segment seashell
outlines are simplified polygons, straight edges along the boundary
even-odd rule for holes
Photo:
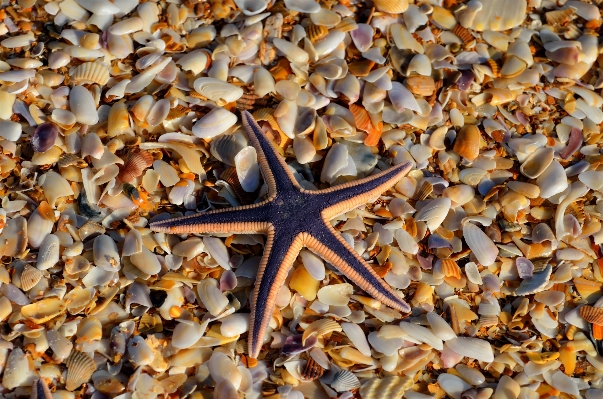
[[[191,347],[194,344],[203,336],[205,330],[204,326],[200,324],[193,321],[181,320],[179,324],[174,328],[172,335],[172,344],[175,348],[184,349]]]
[[[585,305],[580,308],[580,316],[585,320],[590,323],[599,325],[603,325],[603,309],[587,305]]]
[[[488,266],[495,262],[499,252],[498,248],[493,242],[480,228],[469,222],[468,222],[463,225],[463,236],[467,244],[479,262],[484,266]]]
[[[22,127],[20,123],[10,121],[0,120],[0,137],[7,140],[12,141],[17,141],[21,137],[22,131]]]
[[[336,284],[330,285],[320,288],[317,294],[319,301],[327,305],[332,306],[346,306],[348,303],[350,298],[353,293],[353,288],[351,284],[344,283],[342,284]]]
[[[315,361],[313,357],[309,357],[303,370],[301,373],[302,378],[305,380],[311,380],[309,381],[315,380],[321,377],[324,373],[324,368],[320,364]]]
[[[96,370],[96,364],[92,358],[86,353],[75,350],[74,349],[64,363],[67,367],[67,374],[65,382],[65,388],[69,391],[73,391],[89,381],[92,375]]]
[[[22,291],[12,284],[8,283],[4,283],[0,288],[0,292],[7,298],[18,305],[26,305],[30,303],[28,298]]]
[[[479,154],[479,150],[481,137],[478,127],[474,125],[467,125],[462,128],[455,139],[454,144],[453,151],[462,157],[470,161],[475,160]]]
[[[237,337],[249,330],[250,322],[250,314],[235,313],[227,316],[221,319],[220,333],[225,337]]]
[[[139,151],[134,153],[130,153],[123,166],[120,167],[120,171],[117,177],[123,182],[130,182],[138,177],[142,175],[143,171],[153,165],[154,160],[152,154],[146,151]]]
[[[158,274],[161,269],[161,265],[157,259],[156,255],[143,246],[141,251],[135,254],[130,256],[130,260],[133,265],[139,270],[146,274],[150,275],[154,275]]]
[[[65,312],[66,308],[64,301],[57,298],[47,298],[31,304],[21,307],[21,313],[23,316],[37,324],[42,324]]]
[[[59,133],[59,129],[51,122],[46,122],[36,127],[36,128],[32,137],[31,144],[34,151],[42,153],[48,151],[55,143]]]
[[[292,43],[283,39],[275,38],[273,41],[274,46],[283,53],[288,60],[296,64],[300,65],[308,62],[309,58],[308,53]]]
[[[410,390],[413,384],[412,382],[412,378],[405,376],[406,377],[392,376],[388,376],[383,378],[372,378],[363,382],[360,388],[359,393],[362,399],[400,398],[404,395],[404,392]]]
[[[39,179],[38,183],[42,188],[47,199],[48,203],[51,207],[55,207],[56,203],[56,200],[60,197],[73,195],[74,193],[68,181],[60,175],[54,171],[50,171],[45,174]]]
[[[102,234],[94,238],[93,248],[94,264],[104,270],[109,271],[117,271],[121,269],[120,258],[115,241],[107,235]]]
[[[320,5],[316,1],[312,0],[285,0],[284,3],[287,9],[304,13],[312,14],[320,11]]]
[[[452,31],[452,33],[459,37],[463,42],[465,44],[467,44],[475,40],[474,36],[465,28],[459,24],[457,24]]]
[[[74,69],[72,76],[76,84],[96,83],[102,86],[106,85],[110,77],[109,68],[104,65],[100,63],[94,62],[87,62],[80,65]]]
[[[390,14],[399,14],[403,13],[408,9],[409,5],[408,0],[378,0],[373,2],[376,8],[381,11]]]
[[[311,24],[305,28],[305,31],[307,36],[312,43],[316,43],[318,41],[322,39],[327,35],[329,31],[327,27],[326,26],[318,25]]]
[[[534,267],[533,263],[529,260],[523,257],[518,257],[515,259],[517,270],[518,270],[518,274],[521,279],[530,279],[533,277]]]
[[[520,286],[516,289],[515,294],[517,296],[523,296],[533,294],[544,290],[548,283],[552,272],[552,268],[551,265],[547,265],[545,269],[537,273],[533,273],[532,279],[526,279],[521,282]]]
[[[72,88],[69,95],[69,105],[71,112],[75,115],[77,122],[88,125],[95,125],[99,119],[94,99],[89,91],[82,86],[77,85]]]
[[[503,78],[513,78],[519,76],[522,72],[526,70],[527,66],[526,62],[519,58],[515,56],[509,56],[505,61],[500,71],[500,76]]]
[[[43,278],[43,273],[38,269],[28,265],[26,265],[20,277],[21,287],[23,291],[28,291],[36,285]]]
[[[6,365],[2,381],[2,385],[7,389],[11,390],[15,388],[27,385],[29,386],[38,378],[34,371],[35,371],[32,366],[30,366],[31,359],[23,352],[21,348],[15,347],[10,353],[6,361]]]
[[[341,370],[335,374],[332,381],[330,385],[335,391],[340,392],[351,391],[349,390],[360,388],[360,383],[356,375],[351,372],[347,370]]]
[[[448,214],[451,206],[451,202],[449,198],[439,198],[432,200],[417,212],[414,219],[418,222],[426,222],[427,226],[431,232],[434,232],[442,223]]]
[[[406,322],[401,322],[400,326],[405,333],[413,339],[426,344],[437,350],[443,350],[443,344],[441,340],[430,330],[424,327],[419,325]]]
[[[46,270],[50,268],[54,267],[59,260],[60,254],[60,242],[58,237],[54,234],[48,234],[41,243],[39,247],[37,261],[36,265],[37,269],[42,270]]]
[[[554,154],[554,150],[549,147],[536,149],[523,163],[520,168],[520,172],[524,175],[532,179],[536,179],[546,170],[553,160]]]
[[[452,339],[456,337],[456,333],[454,331],[443,318],[436,313],[432,312],[428,312],[426,316],[432,331],[435,336],[442,340],[446,341]]]
[[[489,363],[494,360],[493,352],[490,343],[484,340],[476,338],[460,337],[456,337],[456,338],[446,341],[448,348],[456,353],[465,357]]]
[[[569,8],[557,10],[550,11],[545,13],[545,17],[548,24],[553,26],[558,25],[564,25],[568,23],[575,13],[575,10],[570,7]]]
[[[303,334],[301,340],[302,345],[305,345],[306,341],[309,337],[314,337],[319,338],[324,335],[329,334],[335,331],[340,332],[342,331],[342,327],[338,323],[331,319],[322,319],[316,321],[311,324],[305,329]]]
[[[260,177],[259,166],[257,159],[257,154],[255,148],[250,146],[247,146],[237,153],[234,159],[238,178],[242,188],[248,193],[255,192],[259,186]]]
[[[215,108],[196,122],[192,129],[193,134],[198,137],[205,139],[212,138],[223,133],[231,127],[237,122],[237,116],[223,108]]]
[[[537,179],[536,182],[540,189],[540,197],[546,199],[565,190],[568,186],[567,178],[564,170],[559,161],[553,160]]]
[[[218,289],[216,280],[211,279],[207,279],[200,282],[197,287],[197,292],[202,303],[209,313],[216,316],[223,312],[229,304],[228,298]]]
[[[221,105],[238,100],[244,93],[243,89],[234,85],[214,78],[206,77],[195,79],[194,88],[196,92]]]
[[[412,93],[420,95],[426,97],[430,96],[434,93],[435,89],[435,82],[433,78],[429,76],[412,76],[406,79],[405,84]]]
[[[479,0],[475,2],[482,5],[480,9],[468,20],[463,23],[464,27],[480,32],[489,30],[492,31],[502,31],[510,29],[520,25],[526,18],[527,0],[512,0],[504,5],[506,6],[501,8],[499,3],[495,0]]]

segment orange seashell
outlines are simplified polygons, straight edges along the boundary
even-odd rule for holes
[[[500,67],[498,63],[495,60],[489,59],[486,62],[486,63],[490,68],[492,72],[492,74],[496,77],[500,76]]]
[[[594,307],[593,306],[585,305],[580,310],[580,316],[586,320],[587,322],[599,325],[603,325],[603,309]]]
[[[305,31],[306,31],[307,36],[312,43],[314,43],[320,40],[325,37],[328,33],[329,31],[327,27],[326,26],[318,25],[314,25],[314,24],[306,27]]]
[[[37,209],[38,213],[44,218],[50,221],[55,221],[55,216],[54,211],[47,201],[42,201],[39,205]]]
[[[479,154],[480,140],[481,136],[478,127],[474,125],[466,125],[459,132],[454,143],[453,151],[462,157],[470,161],[475,160]]]
[[[381,121],[377,124],[376,128],[374,125],[372,130],[368,132],[368,136],[365,139],[364,143],[368,146],[376,146],[379,142],[380,139],[382,135],[383,126],[383,122]]]
[[[592,327],[592,334],[594,339],[598,340],[602,340],[603,338],[603,326],[598,324],[593,324]]]
[[[364,77],[368,75],[372,69],[375,64],[375,61],[365,60],[353,62],[348,65],[349,72],[355,76],[360,77]]]
[[[592,303],[600,296],[602,283],[588,280],[584,278],[579,277],[573,279],[574,286],[582,298],[587,301]]]
[[[405,83],[406,85],[412,93],[424,96],[425,97],[431,96],[434,92],[436,88],[434,78],[427,76],[412,76],[407,78]]]
[[[378,143],[381,136],[382,130],[382,122],[375,126],[368,112],[362,107],[358,105],[354,104],[350,104],[349,109],[354,117],[357,128],[364,131],[369,134],[365,140],[365,144],[369,146],[376,146]]]
[[[442,271],[446,277],[453,277],[457,279],[460,279],[462,275],[461,269],[455,261],[451,259],[442,259],[441,262]]]
[[[399,14],[404,12],[408,9],[409,5],[409,0],[375,0],[373,3],[377,9],[383,12],[391,14]]]
[[[125,163],[120,169],[118,177],[122,182],[130,182],[141,175],[144,170],[152,165],[154,160],[152,154],[146,151],[140,151],[130,155],[127,159]]]
[[[465,28],[459,24],[458,23],[452,31],[452,33],[459,37],[462,41],[466,44],[474,40],[476,40],[475,39],[468,29]]]

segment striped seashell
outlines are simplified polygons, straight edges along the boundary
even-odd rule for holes
[[[321,377],[324,373],[325,369],[319,364],[310,356],[309,356],[305,366],[302,372],[301,371],[301,376],[306,380],[312,381],[317,379]]]
[[[594,324],[603,325],[603,308],[599,308],[587,305],[580,308],[580,316],[588,322]]]
[[[545,17],[549,25],[563,25],[567,24],[575,13],[575,9],[571,8],[564,9],[551,11],[545,13]]]
[[[373,378],[363,383],[360,389],[359,394],[362,399],[372,399],[395,398],[401,398],[405,392],[411,388],[413,384],[413,379],[410,377],[389,376],[384,378]]]
[[[358,28],[357,22],[350,18],[344,18],[339,24],[335,26],[335,29],[337,29],[343,32],[347,32],[352,31]]]
[[[343,331],[341,325],[335,321],[331,319],[322,319],[314,322],[309,325],[305,330],[302,336],[302,344],[305,344],[306,339],[311,336],[316,336],[317,338],[335,331],[339,332]]]
[[[57,163],[59,167],[64,167],[75,166],[79,168],[85,168],[89,165],[85,160],[75,154],[63,153],[60,157]]]
[[[34,384],[32,388],[31,393],[30,399],[52,399],[52,394],[44,378],[39,378]]]
[[[96,83],[102,86],[108,83],[110,75],[108,67],[102,64],[95,62],[87,62],[80,65],[74,69],[73,74],[73,78],[77,84],[84,83]]]
[[[274,109],[268,108],[263,108],[254,112],[253,116],[256,121],[266,121],[274,131],[278,132],[278,135],[274,137],[274,144],[278,147],[282,149],[286,148],[293,142],[282,130],[279,125],[274,116]]]
[[[472,35],[470,31],[459,24],[457,24],[452,31],[452,33],[459,37],[465,44],[469,43],[474,40],[475,40],[474,36]]]
[[[453,277],[457,279],[460,279],[462,275],[460,267],[457,264],[454,260],[450,259],[442,259],[441,264],[442,271],[446,277]]]
[[[574,325],[570,325],[566,333],[566,338],[571,341],[572,340],[573,340],[575,335],[579,330],[579,328],[578,327]]]
[[[500,75],[500,66],[495,60],[489,59],[487,60],[486,61],[486,65],[490,67],[491,70],[494,77],[499,77]]]
[[[42,279],[43,275],[42,271],[36,268],[26,264],[20,278],[21,282],[21,287],[24,291],[28,291],[36,285]]]
[[[89,381],[92,375],[96,370],[96,364],[92,358],[86,353],[74,350],[66,360],[65,363],[67,367],[67,373],[65,387],[68,391],[73,391],[78,388],[83,384]]]
[[[335,374],[331,386],[334,390],[338,392],[342,392],[349,391],[353,389],[360,388],[360,383],[356,375],[351,372],[347,370],[341,370]]]
[[[232,167],[225,170],[220,176],[220,178],[228,183],[235,193],[242,205],[248,205],[253,203],[257,197],[254,193],[250,193],[245,191],[242,187],[240,182],[235,168]]]
[[[565,214],[570,214],[574,216],[581,224],[585,221],[586,217],[586,213],[584,209],[584,202],[580,200],[571,203],[566,209]]]
[[[429,197],[429,196],[433,191],[433,186],[430,182],[426,181],[425,180],[417,192],[416,197],[417,201],[422,201]]]
[[[141,175],[145,169],[149,168],[153,163],[154,159],[151,153],[147,151],[139,151],[129,155],[124,165],[120,167],[119,173],[117,177],[123,182],[130,182]]]
[[[408,0],[375,0],[373,3],[377,9],[383,12],[391,14],[399,14],[404,12],[408,9],[409,5]]]
[[[494,326],[498,324],[498,316],[492,315],[484,315],[479,318],[479,324],[481,327],[485,327]]]
[[[325,37],[328,33],[329,31],[327,27],[321,25],[317,25],[311,24],[313,25],[310,25],[305,28],[306,34],[309,39],[312,43],[314,43],[320,40]]]

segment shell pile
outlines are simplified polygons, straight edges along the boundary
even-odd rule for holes
[[[104,398],[366,398],[603,398],[603,223],[603,58],[600,54],[601,0],[319,0],[5,0],[0,2],[0,393],[1,397]],[[255,152],[241,126],[239,110],[251,111],[305,189],[325,188],[364,177],[409,160],[414,169],[377,200],[331,221],[336,229],[413,308],[405,316],[369,297],[311,251],[302,251],[279,295],[259,359],[247,356],[250,299],[265,238],[257,235],[175,235],[150,232],[149,222],[208,210],[254,203],[267,195]]]

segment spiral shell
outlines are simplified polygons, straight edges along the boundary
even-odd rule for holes
[[[78,83],[89,83],[93,82],[98,84],[102,86],[107,84],[110,75],[109,72],[109,68],[102,64],[95,62],[87,62],[80,65],[74,69],[73,74],[73,79]]]

